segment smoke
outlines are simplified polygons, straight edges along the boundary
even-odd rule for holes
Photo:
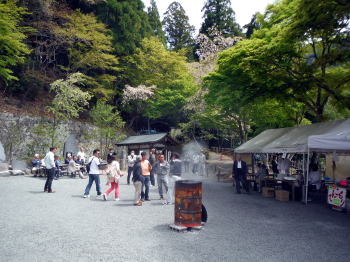
[[[184,145],[183,144],[182,151],[182,156],[187,153],[191,155],[197,154],[203,151],[206,151],[208,147],[207,146],[205,143],[200,143],[196,141],[190,141],[190,142]]]

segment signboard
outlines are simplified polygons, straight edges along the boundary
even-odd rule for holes
[[[328,189],[328,195],[327,200],[328,204],[334,205],[335,206],[344,208],[345,206],[346,193],[346,189],[335,186],[329,186]]]

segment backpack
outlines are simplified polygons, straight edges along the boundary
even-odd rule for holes
[[[94,156],[91,160],[86,166],[87,173],[89,174],[90,170],[90,167],[92,162],[94,158]]]

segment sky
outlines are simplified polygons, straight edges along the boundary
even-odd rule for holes
[[[242,28],[246,24],[250,22],[252,15],[257,12],[263,12],[268,4],[275,2],[275,0],[231,0],[231,5],[236,15],[236,20]],[[197,33],[202,23],[202,14],[201,10],[204,5],[205,0],[177,0],[182,6],[185,10],[186,14],[189,16],[190,24],[196,26]],[[157,5],[161,18],[162,19],[165,12],[167,8],[174,0],[156,0]],[[144,4],[148,7],[151,0],[143,0]]]

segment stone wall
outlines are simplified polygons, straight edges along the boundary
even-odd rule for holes
[[[38,117],[23,115],[18,115],[7,113],[0,113],[0,158],[7,158],[1,162],[6,162],[18,166],[18,169],[31,159],[36,152],[42,156],[43,156],[51,145],[51,139],[48,133],[52,123],[52,119],[46,119]],[[89,153],[95,148],[99,146],[99,141],[94,135],[97,129],[96,127],[85,123],[73,121],[64,121],[56,128],[56,135],[55,144],[58,148],[58,153],[56,154],[63,156],[65,152],[70,152],[77,153],[80,146],[84,147],[86,152]]]

